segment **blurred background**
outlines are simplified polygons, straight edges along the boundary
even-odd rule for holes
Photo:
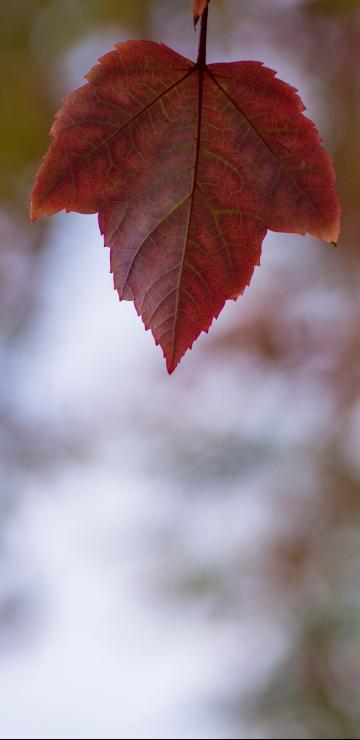
[[[0,0],[0,236],[0,737],[15,738],[360,738],[360,205],[360,1],[352,0],[213,0],[210,7],[208,60],[260,59],[298,89],[334,160],[343,212],[341,238],[337,249],[305,237],[269,233],[264,242],[262,263],[244,297],[227,305],[208,336],[203,335],[169,378],[161,354],[129,303],[119,304],[110,276],[108,250],[103,249],[96,216],[62,215],[29,226],[27,201],[33,177],[48,144],[49,127],[63,96],[80,84],[91,65],[117,41],[141,37],[165,42],[187,57],[196,58],[198,34],[193,31],[190,0]]]

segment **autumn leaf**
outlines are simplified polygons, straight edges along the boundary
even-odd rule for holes
[[[32,220],[62,210],[99,214],[100,229],[111,252],[111,269],[120,299],[132,300],[145,325],[163,350],[170,373],[201,332],[207,331],[228,298],[236,299],[250,282],[255,266],[259,264],[262,244],[267,229],[312,235],[329,242],[336,242],[339,229],[339,209],[331,161],[321,145],[319,135],[313,123],[303,115],[304,107],[294,88],[276,78],[275,73],[259,62],[249,61],[205,65],[207,8],[203,16],[198,60],[196,65],[164,45],[146,41],[130,41],[116,45],[87,76],[88,82],[70,95],[57,115],[50,134],[55,137],[40,168],[31,197]]]

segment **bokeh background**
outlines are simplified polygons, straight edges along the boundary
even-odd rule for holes
[[[13,738],[360,738],[360,164],[360,1],[352,0],[211,0],[208,56],[210,60],[259,59],[278,71],[280,77],[296,86],[334,159],[343,211],[341,238],[337,249],[308,238],[268,233],[261,265],[244,297],[226,307],[208,335],[203,335],[169,379],[161,355],[128,302],[120,304],[112,288],[108,250],[103,249],[95,216],[61,215],[29,226],[27,202],[33,176],[47,147],[49,126],[63,96],[81,83],[85,73],[114,42],[136,37],[162,41],[194,59],[199,35],[193,31],[190,0],[1,0],[0,5],[0,518],[0,737]]]

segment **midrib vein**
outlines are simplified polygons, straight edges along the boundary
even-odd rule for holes
[[[174,315],[172,350],[171,361],[170,365],[172,366],[175,353],[175,336],[178,317],[180,287],[187,249],[191,225],[191,221],[193,212],[197,180],[198,167],[200,154],[201,132],[202,118],[203,86],[205,67],[199,67],[198,71],[199,73],[198,99],[197,118],[196,149],[195,155],[194,170],[190,198],[190,204],[182,259],[180,265],[178,283],[176,289],[176,299]]]

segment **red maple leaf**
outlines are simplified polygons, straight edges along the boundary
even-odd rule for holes
[[[339,209],[331,160],[322,147],[315,125],[303,115],[304,107],[294,88],[276,78],[275,72],[254,61],[205,65],[208,4],[197,0],[198,12],[202,14],[198,61],[194,64],[164,45],[145,41],[130,41],[116,45],[116,50],[104,55],[87,76],[88,82],[67,98],[50,131],[54,139],[39,170],[31,197],[32,220],[63,210],[98,214],[105,244],[111,248],[111,268],[120,298],[134,301],[138,313],[162,349],[171,373],[185,352],[219,314],[227,299],[239,296],[247,286],[260,259],[261,247],[267,229],[313,235],[328,242],[336,242],[339,230]]]

